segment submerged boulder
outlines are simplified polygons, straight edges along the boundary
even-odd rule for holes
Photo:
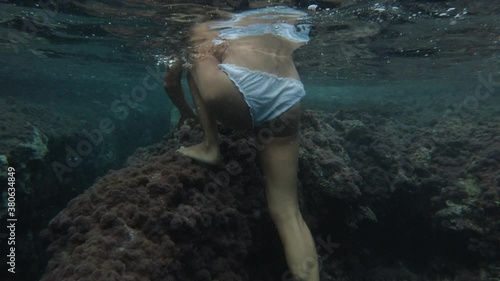
[[[305,218],[312,231],[323,266],[323,279],[377,280],[403,277],[409,280],[436,280],[427,276],[494,276],[498,252],[498,224],[495,219],[498,214],[498,190],[497,185],[498,147],[493,136],[499,127],[487,122],[480,126],[467,125],[457,128],[438,121],[433,127],[418,128],[410,122],[394,122],[389,113],[364,110],[344,111],[336,115],[310,111],[305,112],[302,119],[299,170],[300,204]],[[286,276],[287,270],[280,241],[267,212],[262,174],[255,160],[260,146],[255,140],[244,138],[222,127],[221,148],[225,163],[220,166],[203,165],[176,153],[178,146],[200,143],[202,135],[200,126],[186,126],[165,137],[162,142],[138,150],[128,160],[127,166],[97,179],[93,186],[69,203],[67,207],[53,219],[43,235],[49,242],[50,261],[42,280],[277,280]],[[464,128],[475,134],[459,138]]]

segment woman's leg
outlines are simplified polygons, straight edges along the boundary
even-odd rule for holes
[[[298,105],[284,113],[280,118],[281,126],[268,126],[271,131],[281,128],[279,132],[273,132],[273,136],[265,146],[259,155],[263,170],[266,186],[266,195],[270,214],[277,228],[283,245],[288,266],[296,280],[305,281],[319,281],[319,273],[316,249],[311,233],[300,212],[297,197],[297,178],[299,143],[298,132],[300,113],[300,106]]]
[[[185,99],[184,93],[181,85],[182,69],[182,60],[178,58],[174,58],[175,62],[171,66],[167,66],[166,74],[164,80],[163,86],[166,93],[174,105],[179,111],[181,116],[177,124],[177,128],[178,127],[183,124],[186,119],[190,118],[195,119],[196,117],[189,105]]]
[[[197,58],[188,75],[188,81],[191,93],[196,106],[198,118],[204,133],[204,138],[202,143],[188,147],[182,147],[177,151],[187,156],[202,162],[210,164],[216,164],[220,162],[221,158],[218,141],[217,120],[224,124],[238,129],[243,128],[249,128],[251,124],[249,109],[243,99],[242,95],[225,73],[218,68],[219,61],[214,57],[209,55],[205,55],[201,58]]]
[[[200,95],[200,92],[195,82],[191,73],[188,73],[188,82],[191,94],[195,103],[198,116],[204,135],[202,143],[188,147],[181,147],[178,151],[186,156],[208,164],[219,164],[222,160],[220,153],[218,142],[217,122],[207,105]]]

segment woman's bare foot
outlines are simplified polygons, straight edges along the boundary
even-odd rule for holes
[[[214,165],[222,163],[222,156],[217,145],[213,146],[208,146],[204,143],[199,144],[188,147],[182,147],[176,151],[182,154],[195,160],[208,164],[212,164]]]

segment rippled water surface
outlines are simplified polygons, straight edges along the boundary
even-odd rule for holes
[[[369,95],[370,99],[387,99],[386,91],[379,86],[386,83],[393,94],[402,91],[397,83],[409,83],[405,88],[412,88],[412,83],[441,86],[445,83],[452,85],[469,81],[471,88],[479,76],[497,75],[499,63],[498,52],[500,44],[498,5],[494,3],[471,2],[443,3],[355,2],[336,8],[332,6],[319,7],[316,11],[307,10],[311,16],[312,30],[310,43],[296,52],[295,60],[304,82],[310,88],[308,99],[356,100],[359,93],[354,88],[350,91],[342,85],[351,85],[371,87],[373,82],[381,93]],[[128,89],[146,74],[145,67],[154,65],[164,56],[177,53],[184,47],[188,28],[203,15],[215,8],[202,5],[139,1],[63,1],[67,4],[43,7],[27,0],[23,5],[5,1],[1,4],[0,21],[2,66],[0,70],[4,90],[1,94],[59,103],[60,97],[85,96],[89,99],[102,98],[110,93]],[[162,99],[159,93],[155,98]]]

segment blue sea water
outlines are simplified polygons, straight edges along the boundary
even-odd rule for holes
[[[17,201],[25,209],[19,216],[31,217],[18,228],[20,261],[18,280],[37,280],[43,272],[47,258],[44,247],[34,238],[67,203],[110,169],[119,169],[137,148],[157,143],[167,134],[174,130],[178,114],[164,92],[162,85],[164,70],[162,61],[167,55],[181,52],[190,26],[205,13],[214,9],[209,6],[155,1],[56,1],[54,5],[43,5],[43,1],[5,1],[0,1],[0,117],[0,171],[4,172],[11,165],[19,168]],[[303,101],[304,109],[336,114],[341,111],[385,112],[393,122],[411,124],[415,130],[432,130],[434,125],[449,122],[453,125],[476,124],[490,124],[494,135],[500,111],[500,40],[499,17],[500,5],[493,3],[489,9],[486,2],[459,1],[445,4],[433,2],[413,5],[390,1],[369,1],[338,7],[321,5],[315,10],[301,7],[311,18],[311,41],[295,53],[294,58],[307,94]],[[91,150],[84,160],[70,153]],[[90,140],[89,147],[77,147],[82,137]],[[62,168],[64,163],[81,161],[85,164]],[[1,239],[3,257],[7,249],[5,235]],[[0,214],[3,221],[7,214],[5,204]],[[7,269],[4,262],[1,267],[3,276]],[[4,204],[8,199],[2,187]],[[29,208],[30,200],[34,200],[33,210]],[[30,261],[37,265],[28,270]],[[183,79],[183,86],[187,90],[187,82]],[[462,157],[477,157],[471,154]],[[498,190],[498,185],[490,188]]]

